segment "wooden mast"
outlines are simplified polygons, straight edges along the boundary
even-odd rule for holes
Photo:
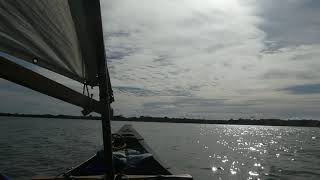
[[[99,93],[100,102],[105,110],[101,112],[102,126],[103,136],[104,154],[105,160],[110,169],[107,170],[106,174],[110,175],[110,179],[114,180],[114,166],[113,161],[112,142],[111,123],[110,125],[111,119],[111,109],[110,105],[113,99],[109,74],[107,70],[107,66],[104,41],[102,26],[100,2],[99,0],[90,1],[90,5],[95,6],[91,9],[96,9],[95,14],[96,19],[94,17],[95,22],[92,23],[96,26],[97,44],[97,51],[98,69]]]
[[[107,174],[111,173],[110,174],[112,180],[114,179],[114,172],[112,146],[112,142],[111,123],[110,125],[111,119],[111,106],[110,108],[111,99],[108,92],[109,87],[107,81],[106,77],[107,77],[106,71],[100,71],[99,69],[99,93],[100,101],[105,110],[101,113],[102,127],[103,135],[104,155],[107,166],[109,163],[110,167],[110,172],[106,172]],[[103,65],[100,67],[106,67],[106,64]]]

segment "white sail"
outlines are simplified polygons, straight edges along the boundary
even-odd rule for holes
[[[83,83],[91,85],[97,85],[97,69],[98,65],[96,45],[97,40],[91,18],[97,18],[90,15],[94,10],[89,5],[90,1],[82,0],[0,0],[0,51],[16,57],[31,63],[33,63]]]

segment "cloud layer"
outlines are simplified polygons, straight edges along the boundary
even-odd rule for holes
[[[258,118],[309,118],[320,119],[320,115],[316,107],[320,106],[319,76],[320,64],[320,38],[319,34],[320,18],[320,3],[310,0],[285,0],[281,1],[271,0],[252,1],[244,0],[229,0],[221,1],[199,0],[141,0],[137,1],[125,0],[102,0],[102,7],[104,30],[108,61],[116,100],[113,106],[118,114],[122,114],[126,116],[138,116],[143,115],[216,119],[243,118],[253,117]],[[54,77],[76,89],[82,89],[80,85],[58,76]],[[57,107],[54,111],[65,112],[67,108],[70,113],[76,112],[76,108]],[[1,88],[3,95],[5,88]]]
[[[292,93],[298,86],[314,87],[308,84],[317,83],[319,67],[319,40],[318,36],[319,16],[317,9],[318,3],[309,1],[284,1],[280,2],[260,1],[240,1],[236,0],[222,1],[162,1],[142,1],[136,2],[124,0],[114,2],[104,1],[103,7],[108,10],[104,12],[103,17],[112,78],[112,82],[116,88],[116,97],[118,101],[115,106],[119,113],[131,116],[141,114],[148,115],[217,118],[258,117],[274,117],[289,118],[294,116],[319,118],[313,107],[315,102],[307,99],[318,99],[320,94],[316,91],[301,93]]]

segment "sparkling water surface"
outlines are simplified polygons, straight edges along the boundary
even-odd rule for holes
[[[194,180],[229,179],[320,179],[320,128],[255,126],[247,125],[208,125],[134,122],[133,126],[140,133],[162,161],[177,173],[187,173],[193,175]],[[19,118],[0,117],[0,171],[13,179],[28,179],[35,175],[56,175],[65,171],[69,168],[78,164],[92,156],[102,145],[100,121],[53,119]],[[112,122],[114,132],[124,124],[129,122]]]

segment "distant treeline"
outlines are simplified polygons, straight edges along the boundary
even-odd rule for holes
[[[92,115],[86,116],[82,116],[66,115],[59,115],[43,114],[27,114],[11,113],[0,113],[0,116],[15,117],[24,117],[41,118],[50,118],[67,119],[78,119],[95,120],[100,120],[101,118],[97,116],[90,116]]]
[[[228,120],[209,120],[197,119],[179,118],[157,117],[142,116],[138,117],[125,117],[121,116],[114,116],[113,121],[122,121],[145,122],[155,122],[178,123],[182,123],[205,124],[223,124],[246,125],[255,125],[278,126],[291,126],[314,127],[320,127],[320,121],[311,119],[293,120],[269,119],[244,119],[240,118],[236,120],[232,119]],[[96,116],[82,116],[60,115],[56,115],[46,114],[40,115],[28,114],[24,114],[0,113],[0,116],[17,117],[22,117],[45,118],[49,118],[72,119],[77,119],[96,120],[100,120],[100,117]]]
[[[270,119],[244,119],[240,118],[236,120],[232,119],[228,120],[211,120],[195,119],[179,118],[157,117],[143,117],[145,116],[137,117],[132,117],[128,118],[120,116],[115,116],[116,121],[131,121],[152,122],[162,122],[179,123],[183,123],[204,124],[219,124],[250,125],[255,125],[276,126],[293,126],[314,127],[320,127],[320,121],[316,120],[309,120],[305,119],[301,120],[292,120]]]

